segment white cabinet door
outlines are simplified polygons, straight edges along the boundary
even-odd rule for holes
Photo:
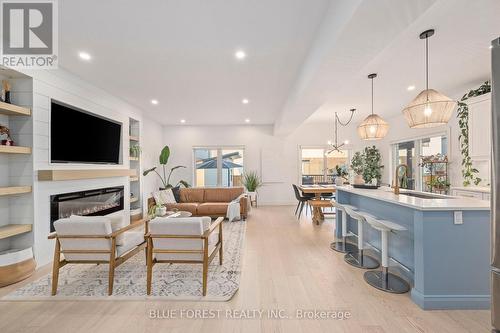
[[[469,105],[469,150],[471,158],[476,159],[490,159],[491,153],[491,98],[490,94],[486,94],[470,100]]]
[[[480,192],[469,191],[463,190],[454,190],[453,192],[453,196],[465,197],[478,199],[482,200],[483,198],[483,194]]]

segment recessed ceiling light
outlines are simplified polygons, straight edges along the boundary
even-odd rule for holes
[[[250,121],[250,119],[246,118],[245,121],[247,123],[251,122]]]
[[[158,100],[154,99],[152,99],[151,102],[153,105],[158,105],[159,104]]]
[[[248,104],[249,102],[249,100],[247,99],[243,99],[242,102],[244,104]]]
[[[239,60],[241,60],[245,58],[246,57],[246,53],[244,51],[240,50],[239,50],[235,52],[235,57]]]
[[[79,56],[82,60],[89,61],[90,61],[92,57],[91,56],[89,53],[85,52],[79,52]]]
[[[181,119],[180,122],[184,124],[186,121],[185,119]]]
[[[413,85],[411,85],[407,87],[408,92],[409,91],[411,91],[415,90],[416,87]]]

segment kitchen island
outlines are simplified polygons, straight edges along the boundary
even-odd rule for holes
[[[389,247],[390,269],[402,276],[412,284],[411,299],[423,309],[488,309],[490,304],[490,201],[467,198],[445,196],[413,191],[403,191],[398,195],[394,194],[390,188],[368,189],[360,189],[349,186],[337,186],[337,201],[341,204],[349,204],[380,219],[390,220],[403,226],[408,230],[389,234]],[[364,239],[374,256],[380,256],[380,232],[367,226],[364,230]],[[357,221],[347,217],[347,231],[357,234]],[[336,237],[341,238],[342,214],[337,214]]]

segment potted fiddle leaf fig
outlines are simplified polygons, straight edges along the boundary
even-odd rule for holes
[[[168,162],[170,155],[170,149],[167,144],[162,150],[159,157],[159,162],[162,167],[162,175],[157,171],[157,167],[150,168],[144,171],[143,174],[145,176],[152,172],[156,173],[162,183],[163,187],[160,189],[170,189],[176,187],[183,186],[187,188],[190,187],[189,183],[184,180],[179,180],[174,187],[170,182],[171,176],[174,171],[181,168],[187,168],[181,165],[175,166],[169,169],[168,176],[167,175],[167,168],[166,166]]]
[[[364,166],[362,175],[365,182],[367,183],[371,183],[375,185],[379,183],[381,179],[382,175],[382,168],[384,167],[381,163],[381,155],[379,150],[374,146],[369,147],[365,147],[363,154],[364,160]]]

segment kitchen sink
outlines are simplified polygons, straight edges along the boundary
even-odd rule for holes
[[[400,192],[400,195],[404,195],[414,197],[425,199],[447,199],[449,198],[430,194],[410,192]]]

